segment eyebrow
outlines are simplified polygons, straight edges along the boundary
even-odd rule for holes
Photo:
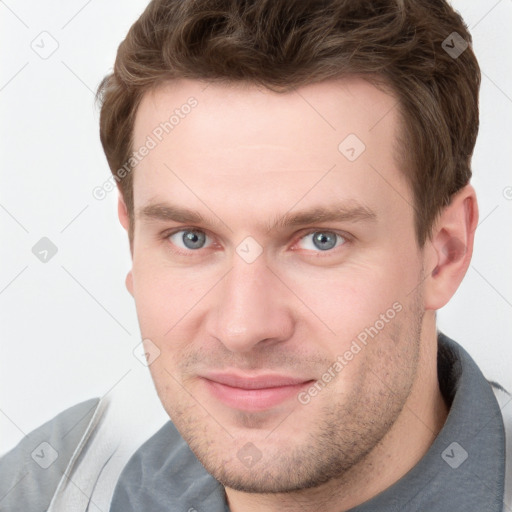
[[[362,205],[342,205],[336,204],[331,206],[317,207],[295,213],[289,212],[275,218],[274,222],[268,226],[268,230],[305,225],[327,222],[349,222],[376,221],[377,217],[376,213]]]
[[[342,205],[335,204],[329,206],[315,207],[297,212],[289,212],[275,217],[272,223],[266,224],[267,231],[326,222],[347,222],[376,221],[377,214],[365,206],[357,204]],[[156,203],[146,205],[138,210],[138,218],[151,220],[172,221],[185,224],[199,224],[216,226],[223,222],[218,218],[206,217],[194,210],[166,203]]]
[[[137,216],[142,219],[154,220],[171,221],[182,223],[207,223],[215,225],[219,222],[212,219],[214,218],[206,218],[196,211],[165,203],[157,203],[153,204],[149,204],[139,209]]]

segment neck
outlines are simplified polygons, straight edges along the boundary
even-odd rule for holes
[[[321,510],[325,512],[341,512],[346,511],[372,498],[392,485],[413,468],[426,453],[445,422],[448,414],[448,408],[439,389],[437,370],[437,336],[434,328],[431,339],[423,340],[418,373],[411,392],[397,421],[378,445],[363,459],[340,478],[314,488],[286,494],[250,494],[226,488],[226,496],[232,512],[278,512],[300,510],[306,512]]]

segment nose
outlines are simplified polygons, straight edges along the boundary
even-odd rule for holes
[[[267,265],[263,257],[249,264],[235,254],[233,260],[232,268],[219,285],[215,297],[215,306],[210,310],[207,325],[208,333],[220,341],[230,351],[240,353],[252,351],[257,345],[266,344],[274,344],[285,341],[292,336],[294,325],[293,317],[290,307],[290,297],[286,295],[286,289],[271,269]]]

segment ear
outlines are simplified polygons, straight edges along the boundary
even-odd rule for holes
[[[437,310],[444,306],[456,292],[469,266],[473,250],[474,236],[478,221],[478,207],[474,187],[467,185],[454,195],[449,205],[444,208],[436,222],[431,237],[425,244],[425,269],[429,272],[425,284],[424,292],[425,310]]]
[[[118,216],[121,224],[126,231],[129,232],[130,224],[130,220],[128,210],[123,197],[121,191],[119,191],[118,198]],[[132,269],[127,274],[125,281],[126,288],[133,297],[133,280]],[[133,256],[133,249],[130,241],[130,250]]]
[[[133,297],[134,296],[133,277],[132,270],[131,270],[127,273],[125,281],[125,285],[128,291],[132,296]]]
[[[129,214],[122,194],[119,190],[118,197],[118,217],[120,222],[124,229],[128,232],[129,230]]]

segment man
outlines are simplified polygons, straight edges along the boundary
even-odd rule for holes
[[[455,293],[470,263],[478,213],[469,164],[478,129],[479,70],[463,20],[443,1],[392,0],[349,2],[162,0],[151,2],[119,48],[114,71],[100,86],[102,143],[119,192],[119,220],[128,233],[133,263],[125,284],[135,300],[146,355],[158,396],[171,420],[142,444],[121,437],[124,425],[107,398],[87,402],[61,414],[4,457],[0,467],[5,510],[134,510],[283,511],[510,510],[510,456],[506,456],[506,437],[510,431],[510,395],[487,382],[466,351],[436,330],[436,313]],[[29,461],[35,440],[45,439],[59,455],[59,470],[41,475]]]

